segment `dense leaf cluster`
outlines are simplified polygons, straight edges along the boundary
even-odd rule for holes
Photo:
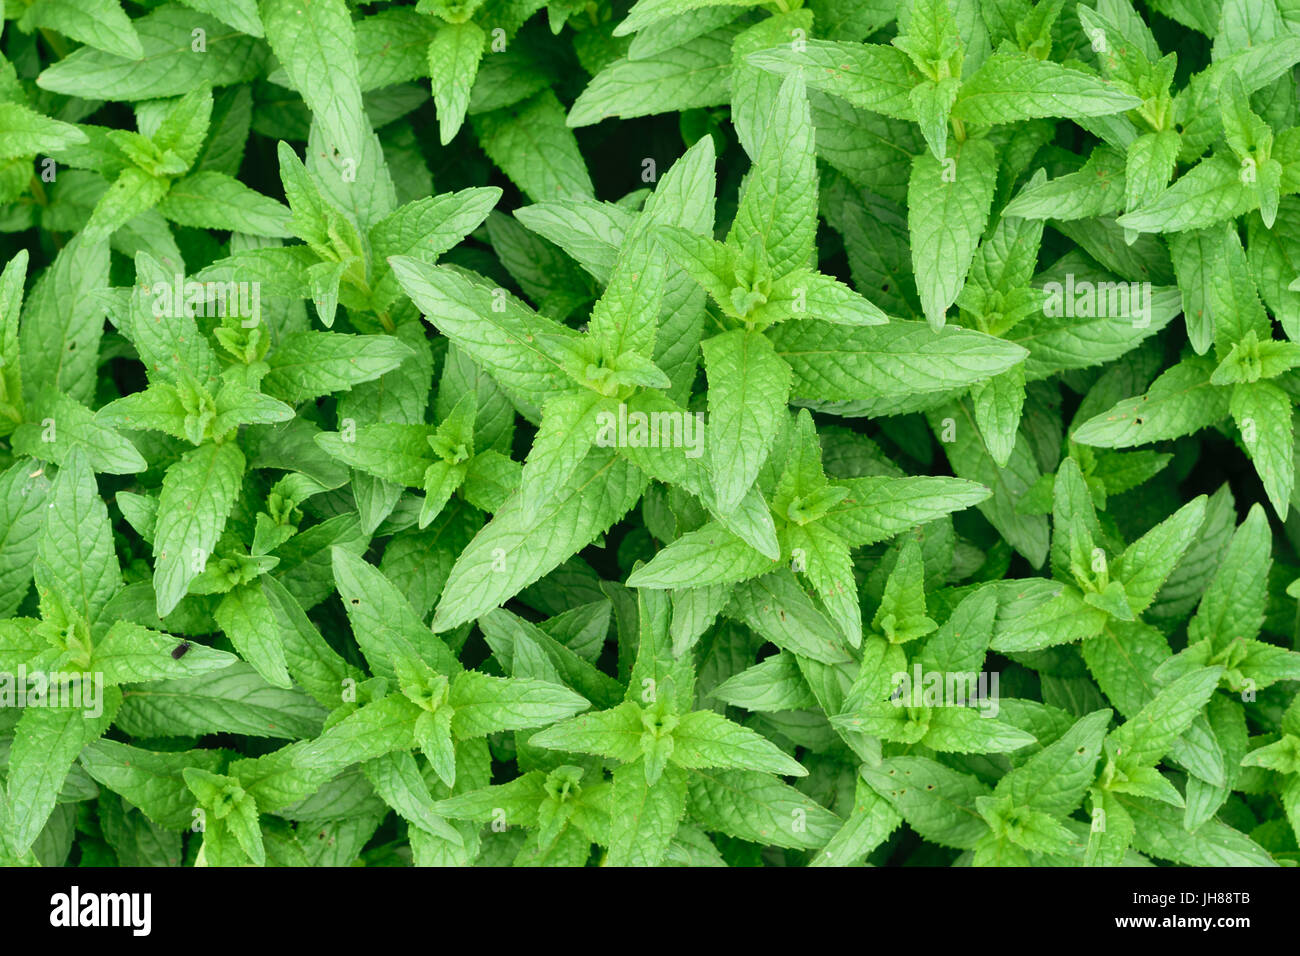
[[[0,80],[0,860],[9,865],[1274,865],[1300,862],[1300,675],[1294,409],[1300,393],[1300,7],[1282,0],[422,0],[2,0]]]

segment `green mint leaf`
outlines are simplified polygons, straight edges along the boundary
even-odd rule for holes
[[[235,445],[208,443],[188,453],[166,473],[160,498],[153,550],[155,562],[154,581],[159,617],[164,616],[173,609],[184,595],[191,581],[203,571],[220,537],[239,491],[246,462],[241,450]]]

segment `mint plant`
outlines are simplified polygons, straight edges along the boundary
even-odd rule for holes
[[[773,4],[701,0],[148,3],[23,0],[0,8],[0,861],[8,866],[1274,866],[1300,863],[1300,563],[1294,406],[1300,397],[1300,18],[1274,0],[782,0]]]

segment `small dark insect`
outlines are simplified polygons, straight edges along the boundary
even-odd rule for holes
[[[192,646],[192,642],[184,641],[179,644],[172,650],[171,655],[173,658],[178,660],[188,652]]]

